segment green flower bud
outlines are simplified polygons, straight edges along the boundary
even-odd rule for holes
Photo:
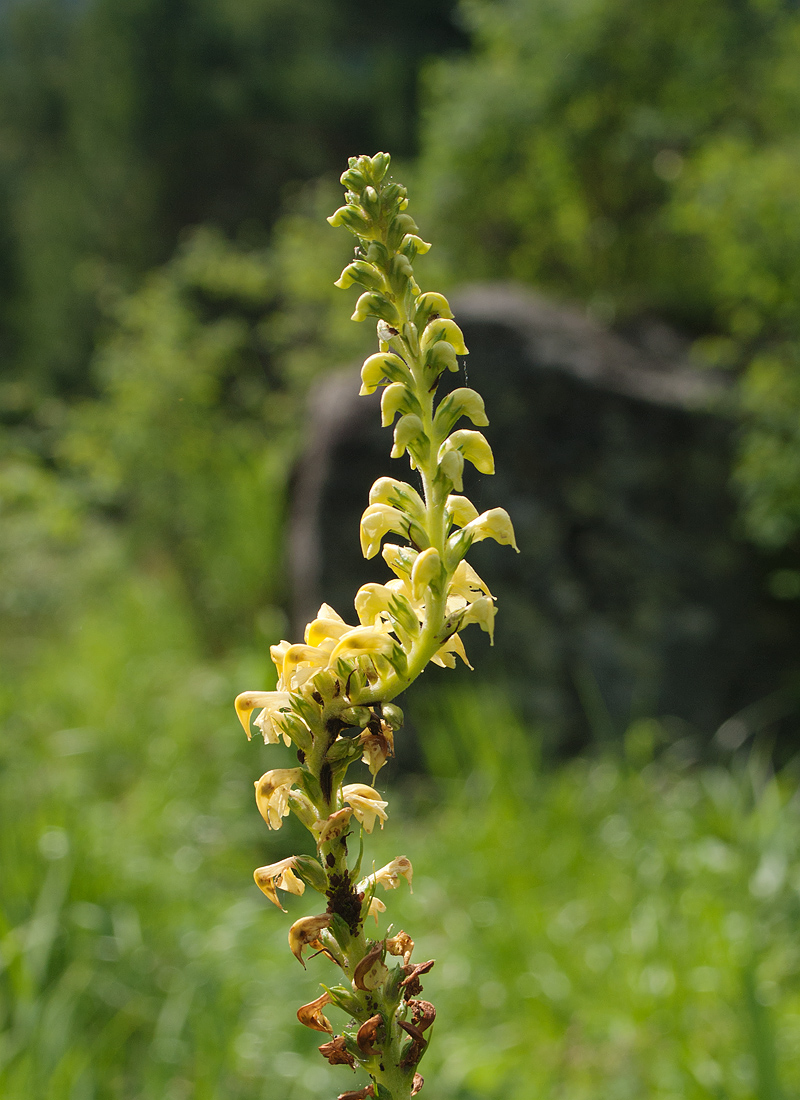
[[[432,374],[435,380],[446,370],[454,372],[460,370],[455,349],[449,342],[442,340],[432,345],[424,354],[423,365],[424,369]]]
[[[452,487],[460,491],[463,489],[463,479],[464,457],[458,450],[448,449],[443,452],[440,447],[438,462],[437,478],[441,478]]]
[[[419,553],[414,548],[385,543],[381,552],[385,562],[398,578],[410,578],[412,567]]]
[[[327,220],[331,226],[336,227],[343,225],[357,235],[364,236],[371,230],[371,221],[363,211],[354,205],[348,204],[337,209]]]
[[[362,750],[359,738],[353,738],[339,737],[328,749],[326,755],[326,760],[334,767],[354,760],[361,756]]]
[[[355,321],[362,321],[369,317],[374,317],[385,321],[396,327],[399,322],[399,316],[395,307],[384,295],[374,292],[367,292],[362,294],[356,303],[356,307],[351,319]]]
[[[380,204],[378,195],[374,188],[368,185],[364,190],[362,194],[362,201],[364,208],[371,218],[374,219],[380,216]]]
[[[434,433],[441,439],[447,436],[459,419],[463,416],[468,417],[475,425],[483,426],[488,424],[483,399],[476,391],[469,388],[462,387],[455,390],[443,398],[438,407],[434,419]]]
[[[387,245],[390,251],[396,251],[404,238],[408,234],[418,234],[418,227],[414,220],[410,215],[403,213],[399,213],[393,220],[387,234]]]
[[[420,495],[412,486],[389,477],[385,477],[377,480],[370,490],[369,499],[370,504],[384,503],[400,509],[418,520],[424,519],[425,513],[425,505]]]
[[[394,430],[394,444],[389,457],[400,459],[407,449],[411,457],[416,458],[426,452],[429,446],[422,422],[419,416],[412,414],[406,414],[401,417]]]
[[[373,716],[373,713],[370,708],[363,706],[355,706],[342,711],[339,718],[350,726],[364,728]]]
[[[328,987],[321,983],[323,988],[330,998],[332,1004],[341,1009],[353,1017],[358,1018],[364,1012],[364,1007],[360,1000],[352,990],[340,985],[332,987]]]
[[[458,450],[466,460],[470,461],[479,472],[486,474],[494,474],[494,461],[492,452],[487,440],[482,433],[466,429],[462,429],[453,433],[440,447],[439,455],[440,461],[449,450]]]
[[[320,718],[320,707],[316,702],[302,694],[296,693],[292,693],[290,697],[290,705],[293,711],[302,719],[304,723],[310,727],[318,723]]]
[[[370,164],[371,166],[371,175],[373,180],[376,185],[380,183],[384,177],[388,169],[391,162],[391,155],[381,152],[371,158]]]
[[[344,267],[340,277],[334,284],[339,289],[348,289],[354,282],[373,290],[385,291],[386,287],[383,277],[374,265],[363,260],[357,260]]]
[[[287,735],[296,746],[304,752],[308,752],[312,745],[312,736],[306,723],[299,717],[293,714],[280,714],[273,717],[273,723],[279,728],[281,732]],[[317,710],[317,719],[320,714]]]
[[[333,670],[327,669],[322,669],[312,677],[310,682],[315,690],[321,695],[324,701],[329,702],[333,699],[341,697],[343,691],[342,680],[334,674]]]
[[[407,598],[398,593],[393,595],[389,602],[388,610],[391,617],[409,636],[414,637],[419,633],[420,625],[418,617]]]
[[[384,209],[388,211],[393,205],[400,209],[404,209],[403,203],[407,204],[407,191],[405,187],[395,182],[392,182],[385,186],[381,193],[381,199]]]
[[[309,886],[321,893],[325,893],[327,889],[327,877],[324,870],[316,858],[306,855],[294,856],[293,870]]]
[[[414,322],[419,330],[423,330],[433,316],[452,319],[453,315],[447,300],[442,294],[435,292],[426,292],[417,297],[417,305]]]
[[[391,257],[387,249],[383,243],[378,241],[373,241],[368,246],[365,257],[367,261],[379,267],[384,269],[388,266]]]
[[[420,343],[417,329],[413,322],[405,322],[402,327],[401,332],[402,337],[408,347],[411,356],[415,358],[419,356],[420,350]]]
[[[383,427],[391,426],[398,412],[412,413],[421,418],[422,410],[418,400],[404,383],[393,383],[385,389],[381,399],[381,422]]]
[[[400,707],[393,703],[384,703],[382,707],[382,716],[392,729],[396,731],[402,727],[404,720],[404,716]]]
[[[340,177],[340,181],[343,186],[351,191],[358,192],[362,191],[367,185],[367,180],[365,176],[355,168],[348,168]]]
[[[374,354],[367,359],[362,366],[361,374],[362,384],[360,395],[367,395],[372,393],[387,380],[406,384],[411,382],[411,374],[403,360],[393,353],[385,352]]]

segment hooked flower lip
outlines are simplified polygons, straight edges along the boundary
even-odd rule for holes
[[[372,883],[380,884],[384,889],[396,889],[399,885],[399,880],[402,876],[406,880],[412,893],[413,868],[410,860],[404,856],[394,857],[391,862],[367,877],[358,884],[358,891],[366,891]]]
[[[326,990],[320,997],[298,1009],[297,1017],[300,1022],[310,1029],[325,1033],[333,1033],[333,1027],[322,1012],[322,1008],[331,1003],[331,998]]]
[[[323,945],[319,938],[321,931],[330,925],[332,918],[330,914],[323,914],[318,916],[310,916],[302,918],[292,924],[288,934],[288,940],[291,951],[305,969],[305,962],[302,956],[303,948],[307,946],[322,949]]]
[[[386,809],[388,802],[381,800],[378,792],[368,785],[360,783],[356,783],[342,787],[342,797],[344,801],[349,803],[356,818],[368,834],[373,831],[375,820],[380,820],[381,828],[387,819]]]
[[[293,873],[298,859],[295,855],[287,858],[270,865],[258,868],[254,872],[254,880],[259,888],[277,907],[286,912],[278,899],[277,888],[285,891],[299,896],[305,892],[305,883]]]
[[[250,717],[255,709],[262,708],[261,713],[255,720],[267,744],[278,744],[281,733],[287,746],[291,743],[287,734],[276,725],[276,718],[283,711],[289,709],[291,697],[288,692],[248,691],[237,696],[235,702],[236,713],[249,740],[251,738]]]
[[[270,829],[276,830],[282,828],[282,818],[289,815],[289,796],[293,785],[303,773],[301,767],[285,769],[275,769],[267,772],[255,782],[256,800],[259,811]]]

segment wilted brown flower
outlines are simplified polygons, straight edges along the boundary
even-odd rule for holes
[[[410,968],[406,965],[407,977],[400,983],[400,987],[405,989],[405,998],[407,1001],[423,990],[419,977],[431,970],[436,960],[428,960],[428,961]]]
[[[355,1070],[355,1060],[352,1054],[346,1049],[345,1040],[343,1035],[338,1035],[318,1048],[323,1057],[327,1059],[331,1065],[336,1065],[340,1064],[347,1065]]]
[[[332,1034],[333,1029],[330,1023],[321,1011],[324,1006],[332,1002],[328,993],[324,992],[320,997],[297,1010],[297,1017],[300,1022],[311,1029]]]
[[[377,1053],[372,1044],[376,1041],[379,1030],[383,1028],[383,1020],[380,1014],[375,1014],[363,1024],[359,1029],[356,1038],[356,1043],[365,1055],[371,1056]]]

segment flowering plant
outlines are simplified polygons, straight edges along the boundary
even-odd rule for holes
[[[361,547],[367,559],[381,553],[393,576],[385,584],[367,583],[355,594],[356,625],[350,625],[326,603],[306,628],[302,644],[282,641],[270,651],[278,673],[277,691],[247,691],[236,698],[236,710],[249,738],[252,718],[267,742],[296,747],[299,766],[270,770],[255,783],[257,807],[270,829],[279,829],[288,813],[294,813],[312,834],[318,856],[294,855],[254,871],[257,886],[281,909],[278,891],[302,895],[308,886],[327,898],[324,912],[300,918],[289,927],[289,948],[304,967],[307,948],[327,958],[337,971],[319,997],[297,1010],[301,1024],[331,1037],[318,1049],[330,1063],[364,1068],[371,1083],[340,1095],[339,1100],[405,1100],[423,1088],[418,1066],[428,1046],[436,1009],[420,996],[423,978],[434,961],[412,962],[414,941],[405,931],[373,937],[364,929],[368,916],[378,921],[387,907],[377,893],[412,883],[412,863],[403,855],[371,873],[362,873],[363,835],[386,822],[388,803],[371,784],[345,781],[349,767],[361,758],[374,779],[393,752],[393,739],[404,718],[394,700],[431,663],[454,668],[457,657],[468,663],[460,631],[473,622],[492,635],[495,607],[489,588],[464,558],[473,543],[488,538],[516,547],[511,520],[502,508],[480,513],[461,492],[465,461],[486,475],[494,472],[491,448],[480,430],[455,426],[464,417],[478,428],[488,423],[479,393],[463,386],[436,400],[439,377],[468,352],[445,296],[419,290],[411,262],[429,250],[407,210],[406,189],[388,177],[389,155],[352,157],[342,178],[347,200],[327,221],[356,235],[355,256],[335,285],[363,287],[352,320],[376,319],[379,350],[362,364],[362,395],[382,387],[382,425],[394,427],[393,458],[407,454],[422,488],[384,476],[374,483],[360,525]],[[350,1020],[337,1035],[325,1014],[329,1005],[343,1011]],[[348,839],[360,826],[362,844],[355,860],[348,849]],[[405,541],[381,543],[390,532]]]

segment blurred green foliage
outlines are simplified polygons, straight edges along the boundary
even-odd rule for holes
[[[269,682],[265,648],[283,630],[282,528],[289,470],[300,441],[299,402],[314,376],[357,357],[369,333],[351,324],[332,281],[346,260],[346,244],[323,223],[339,191],[321,176],[361,149],[414,153],[420,59],[473,42],[469,54],[436,62],[426,77],[418,186],[449,279],[515,277],[586,304],[598,317],[625,326],[658,315],[692,335],[697,360],[730,368],[741,381],[742,447],[738,473],[750,534],[768,546],[796,546],[800,522],[797,127],[800,110],[800,16],[795,5],[771,0],[685,0],[660,7],[623,0],[461,0],[462,35],[448,21],[451,2],[366,7],[351,0],[85,0],[15,0],[0,13],[0,810],[4,852],[0,890],[0,1094],[9,1100],[308,1099],[347,1087],[291,1013],[318,990],[286,951],[284,927],[249,880],[252,868],[295,850],[299,834],[267,834],[252,805],[252,779],[280,757],[237,736],[229,699],[244,685]],[[375,859],[397,855],[397,836],[416,867],[416,893],[386,899],[437,966],[426,985],[441,1015],[427,1071],[443,1100],[542,1096],[777,1099],[799,1091],[800,964],[796,936],[800,890],[797,777],[772,775],[758,754],[699,768],[652,723],[637,723],[618,752],[541,771],[533,735],[494,697],[422,695],[419,722],[427,776],[402,779]],[[800,572],[776,573],[776,593],[800,596]]]
[[[600,319],[634,330],[642,316],[666,320],[696,339],[696,359],[738,370],[743,430],[736,479],[742,494],[747,532],[771,548],[797,543],[800,527],[800,422],[798,266],[797,127],[800,116],[800,16],[795,5],[772,0],[682,0],[678,4],[641,6],[632,0],[462,0],[458,10],[474,42],[470,54],[432,63],[427,76],[420,182],[458,278],[514,277],[584,303]]]
[[[168,259],[184,227],[209,222],[231,232],[246,224],[257,238],[276,218],[285,184],[339,168],[355,148],[389,145],[399,154],[412,152],[415,142],[416,71],[422,57],[459,43],[448,17],[453,0],[409,0],[399,20],[392,8],[349,0],[88,0],[13,0],[0,13],[0,283],[0,349],[36,386],[67,393],[91,386],[84,367],[97,326],[96,296],[110,277],[131,289],[145,270]]]
[[[502,700],[475,692],[447,695],[426,715],[424,746],[430,778],[407,778],[390,792],[390,821],[370,844],[378,865],[403,851],[415,865],[414,895],[403,888],[387,898],[395,925],[414,931],[417,957],[438,959],[424,987],[439,1009],[437,1038],[424,1070],[445,1100],[558,1094],[572,1100],[608,1095],[697,1100],[718,1096],[776,1100],[799,1087],[800,956],[795,935],[800,897],[797,782],[745,757],[729,767],[689,767],[680,743],[652,756],[663,732],[643,723],[626,738],[626,755],[578,760],[549,775],[537,770],[535,743]],[[261,671],[241,654],[208,663],[193,641],[193,627],[176,590],[121,573],[113,589],[86,603],[70,630],[54,630],[48,647],[2,673],[0,798],[5,853],[0,908],[0,1091],[8,1100],[225,1097],[304,1100],[342,1090],[350,1079],[318,1058],[315,1036],[294,1021],[294,1007],[316,995],[329,963],[316,958],[304,975],[287,949],[284,923],[251,883],[251,869],[303,847],[298,831],[268,832],[252,806],[252,778],[263,768],[289,764],[288,750],[248,743],[231,728],[229,696]],[[308,912],[312,899],[287,899],[295,917]]]

